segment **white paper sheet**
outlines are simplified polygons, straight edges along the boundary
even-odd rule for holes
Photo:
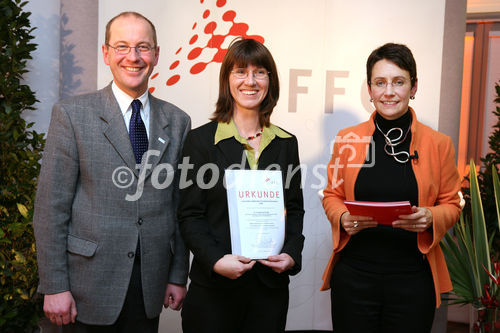
[[[281,253],[284,241],[285,229],[284,191],[283,191],[281,171],[271,170],[225,170],[225,176],[229,213],[232,253],[244,256],[253,259],[265,259],[269,256]]]

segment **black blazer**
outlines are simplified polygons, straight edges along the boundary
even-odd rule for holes
[[[239,278],[234,280],[222,276],[213,271],[214,264],[226,254],[231,254],[229,219],[226,192],[223,184],[224,170],[235,164],[241,166],[234,169],[249,168],[243,145],[233,137],[213,144],[218,122],[211,122],[189,132],[183,148],[184,167],[189,169],[181,174],[180,201],[178,212],[180,231],[188,247],[194,255],[189,277],[193,282],[208,287],[230,287],[243,284],[254,275],[270,288],[286,287],[289,282],[289,275],[297,274],[301,268],[301,256],[304,240],[302,233],[304,211],[299,157],[296,137],[286,138],[275,137],[259,156],[258,169],[266,169],[270,164],[275,164],[282,170],[285,189],[284,201],[286,212],[286,232],[284,245],[281,252],[289,254],[295,260],[295,267],[280,274],[257,262],[252,269]]]

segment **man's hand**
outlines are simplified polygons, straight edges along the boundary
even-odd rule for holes
[[[179,311],[182,307],[182,306],[187,290],[185,285],[171,284],[167,284],[164,300],[164,307],[166,308],[170,307],[172,310]]]
[[[217,273],[228,278],[232,279],[236,279],[243,275],[246,271],[251,270],[255,262],[248,258],[242,256],[231,254],[226,254],[214,264],[213,270]]]
[[[44,304],[43,309],[47,318],[53,323],[59,326],[66,325],[70,323],[74,323],[77,315],[76,305],[73,297],[70,291],[60,292],[62,293],[52,294],[46,294],[44,297]]]
[[[273,271],[278,272],[276,273],[281,273],[291,268],[295,265],[295,262],[291,256],[286,253],[282,253],[278,255],[269,256],[266,260],[259,260],[260,263],[273,269]]]

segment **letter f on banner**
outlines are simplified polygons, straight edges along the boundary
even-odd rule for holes
[[[289,82],[289,95],[288,112],[293,113],[297,112],[297,96],[300,93],[305,95],[308,91],[308,87],[302,86],[298,86],[298,76],[306,76],[310,77],[312,74],[312,70],[290,69]]]

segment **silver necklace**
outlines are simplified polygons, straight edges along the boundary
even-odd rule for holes
[[[396,152],[395,147],[399,145],[405,141],[412,125],[410,124],[405,134],[402,128],[396,127],[389,129],[386,134],[381,130],[377,122],[375,121],[376,128],[380,131],[380,133],[384,136],[385,142],[384,150],[387,155],[391,156],[398,162],[404,164],[410,160],[410,156],[409,152],[403,151]],[[394,139],[389,138],[390,133],[394,131],[394,132],[398,131],[399,135]],[[405,156],[403,158],[397,157],[401,155]]]

